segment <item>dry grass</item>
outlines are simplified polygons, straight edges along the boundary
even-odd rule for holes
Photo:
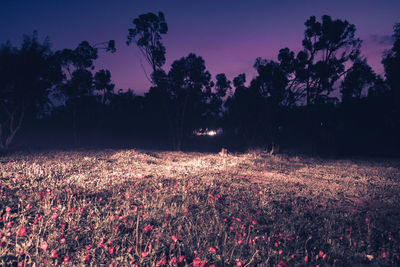
[[[225,156],[217,154],[123,150],[103,150],[98,151],[57,151],[31,154],[21,153],[0,158],[0,264],[5,265],[94,265],[104,264],[149,266],[164,265],[178,266],[227,265],[249,266],[360,265],[400,265],[400,161],[328,160],[302,157],[270,156],[260,150],[242,154],[229,154]]]

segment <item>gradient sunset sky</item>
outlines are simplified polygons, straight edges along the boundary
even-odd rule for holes
[[[252,65],[257,57],[276,59],[279,49],[286,47],[296,51],[300,49],[305,27],[304,22],[314,14],[319,20],[324,13],[335,19],[345,19],[356,26],[356,36],[363,40],[362,52],[377,74],[383,74],[383,67],[380,62],[384,51],[392,46],[391,37],[394,23],[400,22],[400,0],[341,0],[297,1],[281,0],[277,1],[259,0],[238,1],[218,0],[126,0],[105,1],[83,0],[0,0],[0,44],[9,40],[16,46],[20,44],[23,34],[30,34],[37,29],[40,39],[49,36],[54,49],[75,48],[81,41],[86,40],[93,44],[111,39],[116,41],[117,52],[113,54],[99,52],[99,58],[95,63],[97,69],[106,68],[110,70],[117,89],[133,89],[136,94],[142,94],[148,90],[150,86],[141,67],[139,50],[134,46],[126,46],[127,29],[133,27],[132,20],[142,13],[163,11],[170,30],[163,40],[167,53],[166,70],[174,60],[193,52],[204,58],[208,69],[214,78],[217,73],[225,72],[230,80],[241,73],[246,73],[248,81],[255,75]],[[151,68],[142,60],[149,74]]]

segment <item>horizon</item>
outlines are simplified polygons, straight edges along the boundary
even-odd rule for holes
[[[210,1],[199,3],[188,3],[184,1],[176,0],[167,3],[160,1],[135,1],[135,5],[124,0],[114,4],[108,4],[104,1],[96,2],[96,8],[89,3],[80,3],[76,1],[70,1],[66,4],[52,1],[31,2],[27,1],[6,1],[0,4],[0,43],[4,44],[9,39],[14,46],[20,46],[23,34],[30,34],[37,29],[40,41],[48,35],[54,51],[66,48],[74,48],[82,41],[87,40],[91,45],[112,39],[116,41],[117,52],[113,54],[99,52],[99,57],[95,62],[96,70],[109,68],[116,91],[132,89],[136,95],[142,95],[149,90],[151,83],[147,80],[142,66],[150,73],[150,68],[140,54],[136,45],[126,46],[127,29],[133,27],[132,20],[142,13],[164,12],[169,30],[162,40],[166,48],[166,63],[163,68],[168,70],[172,62],[192,52],[204,58],[207,69],[214,79],[218,73],[225,73],[230,80],[242,73],[246,74],[247,84],[257,74],[252,67],[257,56],[276,61],[279,49],[287,47],[296,52],[300,51],[305,28],[304,23],[310,16],[316,16],[319,21],[325,13],[335,19],[343,19],[356,26],[356,36],[363,41],[361,51],[376,74],[384,76],[381,60],[384,52],[392,46],[393,24],[399,21],[396,10],[400,10],[400,1],[384,1],[380,3],[372,1],[354,1],[350,3],[343,1],[333,3],[310,1],[303,3],[288,1],[269,3],[262,1],[253,1],[252,5],[244,3],[221,1],[217,3]],[[282,14],[290,14],[290,19],[282,20]]]

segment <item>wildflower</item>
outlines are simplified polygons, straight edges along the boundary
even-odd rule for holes
[[[92,257],[90,256],[92,255],[86,254],[85,257],[85,261],[90,261]]]
[[[62,244],[66,243],[66,239],[65,238],[61,238],[60,241],[61,245]]]
[[[174,234],[171,238],[173,241],[174,242],[176,243],[178,240],[178,239]]]
[[[14,222],[13,221],[9,221],[6,225],[7,228],[11,228],[13,226]]]
[[[6,209],[6,213],[9,213],[7,214],[11,213],[12,208],[11,210],[11,208],[7,206]]]
[[[30,210],[32,207],[32,205],[31,204],[27,204],[26,209],[26,210]]]
[[[51,252],[51,257],[54,258],[58,258],[59,256],[58,251],[55,250]]]
[[[147,225],[144,229],[146,233],[147,232],[149,231],[153,228],[152,227],[151,225]]]
[[[173,265],[173,264],[177,263],[177,259],[175,256],[171,258],[169,262],[169,265]]]
[[[56,213],[55,213],[51,216],[51,220],[52,218],[54,220],[58,218],[58,214]]]
[[[197,259],[196,257],[193,261],[193,267],[204,267],[206,263],[206,262],[201,260],[201,259],[197,257]]]
[[[47,251],[49,247],[48,243],[47,242],[43,242],[41,246],[41,250],[42,249],[45,251]]]
[[[185,257],[184,256],[180,256],[179,259],[180,264],[181,263],[185,261]]]
[[[209,249],[209,252],[212,253],[216,253],[216,248],[215,248],[211,246]]]
[[[115,247],[110,247],[109,250],[110,255],[113,255],[115,251]]]
[[[240,267],[244,265],[243,264],[242,261],[238,260],[237,259],[236,266]]]
[[[388,256],[386,252],[382,252],[382,255],[381,253],[382,258],[387,258],[387,256]]]
[[[26,235],[27,231],[26,227],[21,228],[18,232],[18,236],[22,237],[22,236]]]
[[[70,257],[69,256],[65,256],[64,259],[64,263],[69,263],[70,261]]]
[[[244,241],[242,240],[238,240],[238,244],[240,245],[244,243]]]
[[[279,256],[280,255],[284,252],[283,251],[281,248],[278,252]]]
[[[156,264],[156,266],[166,265],[166,259],[165,261],[166,256],[163,257],[163,258],[159,260]]]
[[[288,262],[284,260],[280,260],[278,264],[278,267],[287,267],[288,266]]]
[[[304,261],[307,262],[308,261],[308,257],[307,254],[304,258]]]
[[[51,209],[54,213],[55,212],[57,211],[57,206],[52,206]]]
[[[148,256],[148,252],[142,252],[141,255],[143,258]]]

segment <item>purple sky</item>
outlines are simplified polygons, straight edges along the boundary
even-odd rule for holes
[[[224,71],[230,80],[242,72],[246,73],[248,81],[256,74],[252,67],[256,57],[276,59],[279,49],[286,47],[296,51],[300,49],[305,27],[304,22],[313,14],[319,19],[325,13],[335,19],[345,19],[356,26],[356,36],[363,40],[362,52],[367,58],[369,63],[378,74],[384,73],[381,61],[383,51],[391,47],[392,28],[395,22],[400,22],[400,0],[337,0],[333,1],[323,0],[316,1],[260,0],[237,1],[231,0],[134,0],[127,1],[61,0],[1,0],[0,5],[0,43],[10,40],[13,45],[20,45],[23,34],[37,30],[41,38],[49,36],[54,49],[75,48],[81,41],[86,40],[92,44],[112,39],[116,41],[117,52],[113,54],[100,53],[95,65],[97,69],[106,68],[110,70],[117,89],[133,89],[135,93],[142,94],[149,89],[150,84],[146,79],[140,63],[140,53],[135,46],[126,46],[126,36],[134,18],[143,13],[163,11],[170,30],[163,40],[167,53],[166,70],[173,61],[192,52],[205,58],[206,66],[213,76]],[[149,74],[150,69],[145,60],[142,61]]]

